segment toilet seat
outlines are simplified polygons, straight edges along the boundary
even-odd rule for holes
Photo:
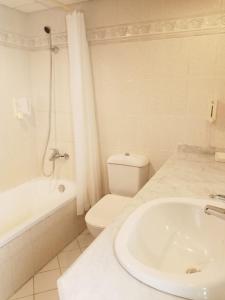
[[[87,213],[85,217],[86,223],[92,226],[103,229],[108,225],[114,221],[115,219],[130,202],[131,204],[131,197],[126,197],[117,195],[109,194],[99,200]]]

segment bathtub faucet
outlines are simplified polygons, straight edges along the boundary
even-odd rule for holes
[[[49,159],[49,161],[54,161],[60,158],[63,158],[67,160],[69,159],[69,154],[67,153],[61,154],[58,149],[54,148],[50,150],[52,150],[53,151]]]

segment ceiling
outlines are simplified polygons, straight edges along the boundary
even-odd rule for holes
[[[67,7],[65,6],[72,4],[86,1],[90,1],[88,0],[0,0],[0,4],[4,5],[9,7],[26,13],[30,13],[56,7],[61,7],[66,9]]]

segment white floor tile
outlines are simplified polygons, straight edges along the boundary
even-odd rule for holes
[[[80,248],[79,247],[77,240],[75,238],[75,240],[70,243],[70,244],[63,249],[63,252],[76,250]]]
[[[40,270],[40,272],[44,272],[54,270],[59,269],[59,265],[57,257],[56,257],[52,260]]]
[[[11,300],[17,299],[21,298],[25,298],[24,297],[33,295],[34,290],[33,287],[33,278],[27,282],[21,289],[16,292],[16,294],[14,294],[14,296],[9,299]]]
[[[61,268],[66,268],[70,266],[80,255],[81,253],[80,249],[77,249],[73,251],[61,252],[58,256],[60,267]]]
[[[77,238],[78,242],[80,246],[80,248],[84,248],[89,246],[92,242],[94,239],[91,235],[87,229],[83,231]]]
[[[57,280],[60,276],[60,271],[58,270],[55,270],[51,271],[40,273],[34,276],[34,292],[35,294],[46,291],[57,289]]]
[[[34,296],[34,300],[59,300],[58,292],[57,290],[53,290],[51,291],[46,292],[39,294],[38,294]]]

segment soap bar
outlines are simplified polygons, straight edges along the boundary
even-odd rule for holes
[[[225,163],[225,152],[216,152],[215,155],[215,161],[220,162],[221,162]]]

